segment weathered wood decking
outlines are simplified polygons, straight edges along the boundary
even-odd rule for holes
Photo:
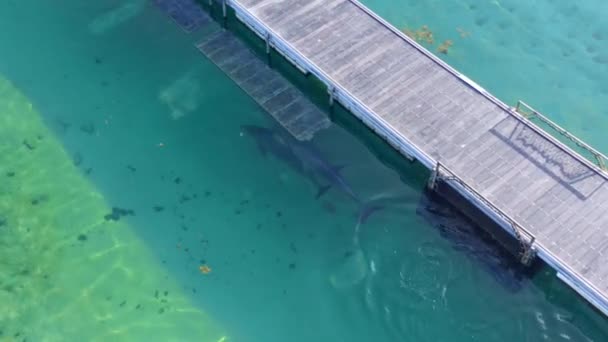
[[[331,122],[328,117],[287,80],[277,72],[268,67],[229,31],[220,31],[197,44],[197,48],[202,52],[223,71],[298,140],[309,140],[313,138],[315,133],[330,126]]]
[[[326,84],[332,96],[404,154],[415,158],[431,169],[436,169],[439,162],[448,173],[438,173],[457,190],[509,230],[511,225],[535,237],[534,246],[540,257],[557,270],[559,276],[600,310],[608,314],[608,198],[607,174],[532,124],[523,117],[387,24],[354,0],[226,0],[227,4],[235,10],[237,16],[279,51],[313,74]]]

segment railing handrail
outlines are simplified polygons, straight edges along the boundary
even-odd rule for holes
[[[436,169],[438,179],[453,180],[462,186],[480,200],[492,210],[501,216],[504,221],[512,226],[516,235],[519,233],[524,233],[529,239],[529,244],[532,245],[536,239],[535,235],[526,229],[523,225],[499,208],[490,200],[478,192],[473,186],[469,185],[466,181],[459,177],[451,170],[446,166],[440,162],[437,162]],[[441,170],[443,169],[449,174],[449,178],[441,177]]]
[[[598,159],[599,166],[601,169],[605,171],[606,166],[603,161],[608,162],[608,157],[585,142],[556,123],[551,120],[540,112],[521,100],[519,100],[515,109],[519,113],[525,116],[529,114],[520,112],[520,107],[523,107],[532,113],[536,117],[553,129],[559,133],[573,142],[580,147],[586,150]],[[601,158],[602,162],[599,161]]]

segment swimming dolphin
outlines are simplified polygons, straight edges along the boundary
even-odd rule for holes
[[[324,179],[335,188],[346,194],[358,203],[361,204],[362,202],[358,195],[354,192],[352,188],[340,172],[343,166],[334,165],[328,161],[312,142],[304,142],[293,139],[293,140],[289,142],[293,152],[308,171],[313,173]]]
[[[312,142],[303,141],[299,141],[289,135],[273,129],[269,128],[251,125],[242,125],[241,127],[244,132],[253,137],[263,154],[269,153],[287,164],[293,169],[299,173],[312,180],[314,184],[318,187],[317,198],[321,196],[328,190],[333,187],[343,192],[355,201],[359,206],[359,216],[358,220],[359,224],[363,224],[369,217],[373,213],[385,208],[390,198],[383,197],[373,198],[369,201],[363,201],[354,191],[346,179],[342,176],[341,172],[342,166],[335,165],[328,161],[322,153]],[[329,185],[322,186],[317,179],[317,177],[325,180]]]
[[[317,179],[315,175],[311,172],[309,167],[306,167],[294,152],[292,148],[294,138],[275,130],[264,127],[252,125],[241,125],[241,130],[254,139],[262,155],[270,154],[278,160],[288,165],[291,169],[309,179],[317,188],[316,198],[320,198],[332,185],[322,185]]]

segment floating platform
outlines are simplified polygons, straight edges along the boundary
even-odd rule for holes
[[[548,124],[563,138],[585,147],[598,161],[589,161],[561,141],[537,126],[518,108],[509,107],[478,85],[448,65],[355,0],[226,0],[221,4],[233,8],[237,17],[266,41],[268,45],[317,78],[327,86],[331,101],[335,99],[406,157],[416,159],[433,171],[429,185],[446,184],[495,222],[519,243],[518,256],[527,264],[537,255],[557,271],[558,276],[603,313],[608,315],[608,175],[604,170],[606,157],[589,147],[555,124]],[[269,85],[266,91],[272,94],[277,90]],[[535,118],[545,117],[532,109]]]
[[[332,121],[300,91],[281,75],[268,66],[230,32],[220,28],[195,0],[155,0],[156,5],[176,22],[185,32],[189,33],[206,25],[212,25],[216,31],[195,46],[223,71],[275,119],[284,128],[296,139],[303,141],[312,139],[317,132],[330,126]]]
[[[223,71],[298,140],[311,140],[318,131],[329,127],[331,123],[328,117],[303,94],[281,75],[266,65],[230,32],[223,30],[212,35],[197,45],[198,49]]]
[[[193,32],[211,21],[211,19],[207,14],[195,0],[154,0],[155,4],[164,12],[181,28],[187,33]]]

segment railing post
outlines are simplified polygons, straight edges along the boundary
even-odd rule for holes
[[[606,167],[604,159],[601,155],[595,154],[595,157],[598,165],[601,169],[605,171],[607,170]]]

